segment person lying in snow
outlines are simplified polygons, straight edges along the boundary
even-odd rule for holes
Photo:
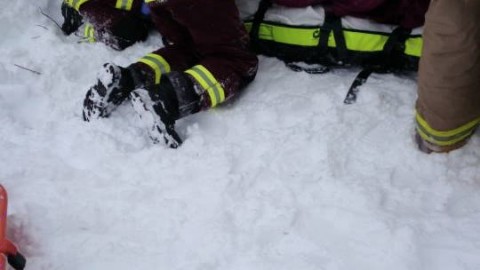
[[[174,129],[175,121],[194,113],[214,107],[233,97],[255,78],[258,62],[256,55],[248,50],[249,37],[239,17],[239,13],[233,0],[178,0],[174,1],[156,0],[145,0],[150,10],[150,15],[155,27],[167,42],[164,47],[146,55],[126,68],[107,62],[98,75],[98,80],[87,92],[84,100],[83,115],[85,122],[107,117],[126,99],[130,99],[134,108],[143,120],[147,120],[150,136],[154,142],[164,141],[169,147],[176,148],[183,142]],[[95,22],[92,18],[96,16],[104,19],[103,9],[94,9],[93,5],[100,2],[104,5],[128,7],[132,10],[140,6],[136,0],[79,0],[66,4],[73,7],[83,15],[90,16],[89,20]],[[135,12],[119,11],[121,25],[131,21],[140,26]],[[98,19],[95,28],[112,27],[107,23],[100,23]],[[109,29],[117,29],[118,25]]]
[[[447,152],[462,147],[472,135],[480,123],[480,1],[476,0],[432,0],[426,16],[424,35],[424,48],[419,68],[418,89],[418,98],[416,104],[416,137],[419,148],[424,152]]]

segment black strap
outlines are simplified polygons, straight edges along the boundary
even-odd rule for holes
[[[258,8],[254,15],[252,25],[252,27],[250,31],[250,39],[251,49],[254,51],[258,52],[259,48],[259,32],[260,26],[264,19],[265,15],[267,11],[272,5],[272,1],[270,0],[261,0],[259,4]]]
[[[388,72],[395,68],[395,67],[400,65],[395,61],[398,61],[404,53],[405,49],[405,42],[409,37],[411,33],[411,29],[407,29],[402,27],[398,27],[393,30],[383,48],[381,56],[382,61],[380,63],[380,71],[384,72]]]
[[[8,255],[7,258],[8,262],[12,267],[13,269],[18,270],[22,270],[25,268],[26,264],[26,260],[24,256],[18,252],[14,255]]]
[[[373,71],[373,69],[369,68],[365,68],[359,73],[353,82],[344,100],[344,104],[352,104],[356,102],[357,96],[361,86],[365,83]]]
[[[335,39],[337,55],[336,60],[336,64],[343,65],[348,63],[348,52],[341,22],[341,18],[329,12],[326,12],[324,22],[320,29],[319,47],[322,53],[327,54],[328,50],[328,40],[330,35],[333,31],[334,39]]]
[[[411,29],[401,28],[403,27],[397,27],[390,35],[382,50],[380,61],[377,65],[368,67],[362,70],[357,76],[353,82],[344,100],[344,104],[352,104],[356,102],[357,96],[361,86],[366,82],[369,77],[373,72],[380,73],[385,73],[390,72],[396,68],[396,67],[401,66],[401,63],[397,63],[404,53],[405,49],[405,42],[409,37],[411,33]]]
[[[346,64],[348,61],[348,52],[344,35],[342,26],[341,19],[340,17],[334,15],[330,15],[331,17],[329,22],[327,23],[331,24],[335,40],[338,59],[342,65]]]
[[[319,39],[318,48],[319,48],[321,53],[323,54],[327,54],[328,50],[328,41],[330,34],[332,30],[327,23],[328,19],[327,18],[329,17],[328,13],[325,13],[325,17],[324,24],[321,26],[320,27]]]

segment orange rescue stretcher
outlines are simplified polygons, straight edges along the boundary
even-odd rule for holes
[[[0,270],[6,270],[6,260],[14,270],[23,270],[26,264],[26,260],[24,256],[19,252],[17,248],[10,240],[6,239],[7,217],[7,211],[8,201],[7,192],[1,184],[0,187]]]

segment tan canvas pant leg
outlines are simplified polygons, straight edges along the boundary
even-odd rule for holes
[[[418,84],[418,97],[416,108],[417,131],[424,140],[434,145],[449,147],[453,145],[458,145],[472,134],[480,122],[480,0],[432,0],[426,18],[423,38],[424,44],[422,56],[420,60]]]

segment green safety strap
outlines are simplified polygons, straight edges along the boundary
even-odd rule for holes
[[[307,47],[318,47],[321,34],[319,26],[294,26],[265,21],[259,25],[258,39],[262,40],[271,41],[283,44]],[[382,51],[389,38],[390,34],[378,32],[363,31],[352,29],[343,29],[343,35],[345,42],[346,48],[351,51],[366,52],[378,52]],[[405,54],[409,56],[420,57],[423,43],[421,36],[415,36],[413,35],[408,37],[405,43]],[[334,33],[330,32],[328,36],[328,47],[333,48],[337,46],[335,39]],[[252,21],[247,21],[244,26],[250,31],[252,27]]]

